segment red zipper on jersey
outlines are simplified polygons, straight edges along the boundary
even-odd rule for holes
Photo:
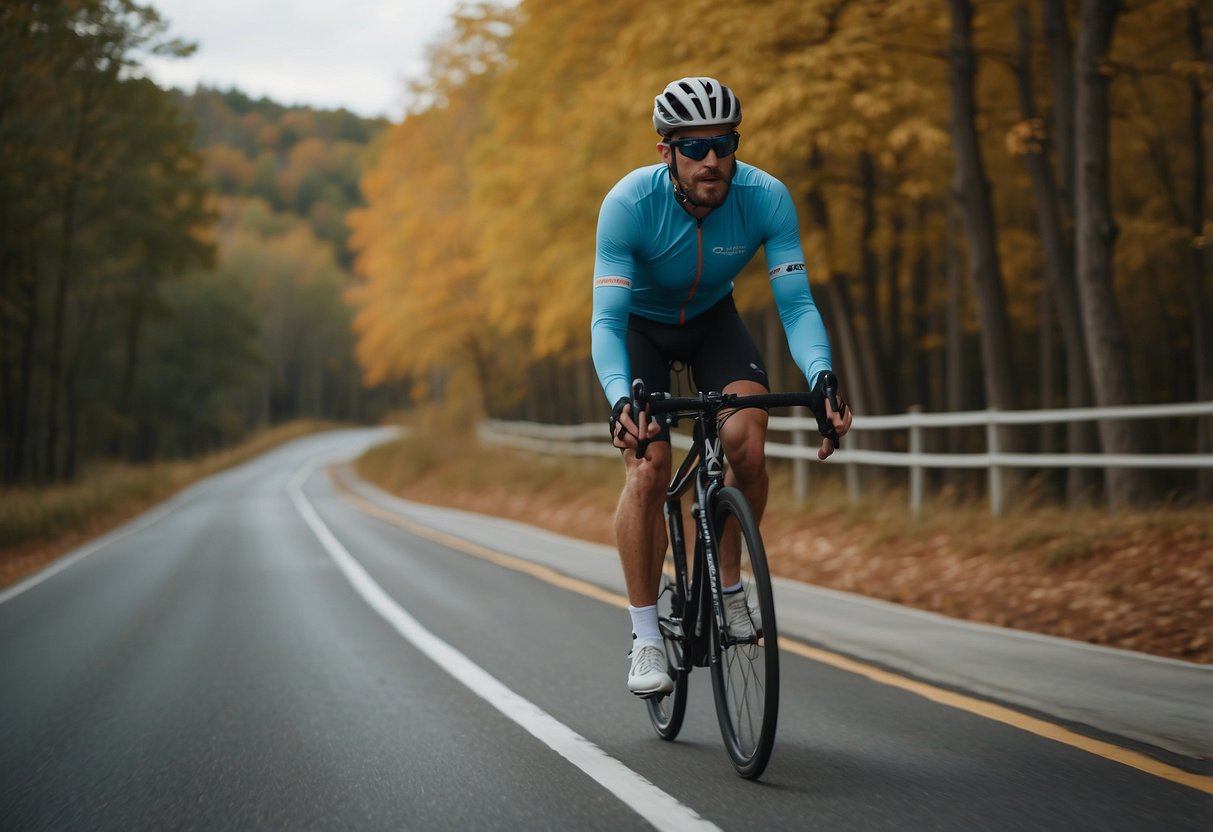
[[[686,299],[680,309],[680,325],[685,324],[686,318],[686,307],[694,296],[697,286],[702,274],[703,264],[702,233],[702,220],[697,218],[697,238],[698,258],[697,271],[694,282]]]

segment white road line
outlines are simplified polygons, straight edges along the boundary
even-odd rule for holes
[[[300,515],[361,597],[403,637],[461,683],[585,773],[659,830],[720,830],[716,826],[607,754],[595,745],[501,683],[453,647],[435,636],[394,601],[350,554],[326,526],[302,491],[302,485],[314,468],[314,462],[303,467],[289,482],[288,492]]]

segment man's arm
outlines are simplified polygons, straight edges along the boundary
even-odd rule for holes
[[[636,223],[622,200],[614,198],[614,191],[603,202],[598,221],[593,293],[593,310],[591,322],[591,355],[607,400],[613,404],[630,395],[630,364],[627,352],[627,333],[634,271],[633,238]]]
[[[630,307],[631,281],[623,277],[608,276],[596,279],[593,292],[593,312],[591,326],[591,348],[592,358],[603,389],[609,402],[613,403],[628,396],[630,388],[630,370],[626,345],[628,316]]]
[[[802,247],[800,241],[797,215],[787,188],[776,180],[769,193],[771,199],[768,235],[763,245],[773,294],[792,356],[813,389],[820,373],[832,368],[832,358],[828,336],[820,313],[812,296]]]

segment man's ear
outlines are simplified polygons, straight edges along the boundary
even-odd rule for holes
[[[670,155],[673,149],[663,140],[657,142],[656,147],[659,153],[662,162],[668,164],[670,160]]]

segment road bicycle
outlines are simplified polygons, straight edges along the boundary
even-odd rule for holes
[[[692,446],[672,477],[665,499],[665,515],[669,533],[666,561],[658,593],[658,616],[674,687],[670,693],[646,699],[649,715],[658,736],[673,741],[681,729],[686,709],[689,675],[695,667],[710,667],[717,715],[724,743],[737,772],[746,779],[757,779],[767,766],[774,744],[779,702],[779,664],[776,613],[764,546],[752,507],[739,489],[724,484],[725,460],[719,430],[724,421],[741,409],[810,406],[810,393],[770,393],[746,396],[709,392],[694,398],[645,393],[642,382],[635,381],[632,393],[632,414],[646,414],[673,427],[683,418],[693,419]],[[752,627],[742,634],[730,632],[723,588],[735,585],[738,569]],[[688,564],[681,499],[694,488],[691,516],[694,527],[693,560]],[[826,393],[836,406],[836,379]],[[643,457],[645,441],[636,451]],[[836,433],[829,438],[838,446]]]

